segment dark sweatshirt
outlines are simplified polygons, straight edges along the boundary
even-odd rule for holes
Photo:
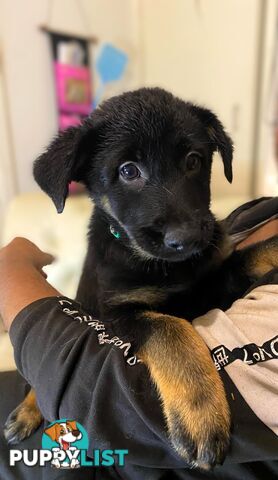
[[[246,386],[240,374],[244,397],[223,367],[219,371],[224,383],[232,414],[233,428],[231,447],[223,466],[217,466],[211,474],[188,469],[185,463],[172,448],[167,437],[160,403],[154,386],[151,382],[146,368],[134,355],[127,339],[120,339],[113,334],[113,322],[104,324],[84,312],[79,304],[65,297],[53,297],[34,302],[18,314],[11,327],[10,335],[14,348],[17,367],[26,380],[35,388],[40,408],[48,423],[61,418],[71,418],[83,425],[88,433],[90,445],[87,456],[93,456],[93,449],[128,449],[125,467],[115,467],[101,469],[93,468],[86,478],[106,479],[119,478],[130,480],[200,479],[211,478],[249,480],[278,478],[278,440],[273,430],[262,421],[244,399],[246,391],[252,383],[246,372]],[[263,363],[271,370],[278,361],[275,357]],[[204,319],[195,324],[199,331]],[[237,346],[243,350],[246,346],[239,342]],[[268,410],[267,393],[264,407]],[[235,362],[244,362],[239,358],[234,358]],[[251,362],[247,369],[254,368]]]

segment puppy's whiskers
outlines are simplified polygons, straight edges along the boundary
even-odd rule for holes
[[[167,192],[173,196],[177,197],[176,196],[176,193],[171,191],[164,186],[162,185],[160,186]]]
[[[156,184],[152,182],[146,177],[145,178],[142,174],[142,178],[146,180],[149,184],[151,186],[157,188],[161,188],[171,195],[174,196],[176,196],[176,193],[171,191],[164,186],[159,184]]]

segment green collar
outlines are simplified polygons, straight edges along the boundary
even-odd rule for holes
[[[115,229],[111,224],[110,227],[109,226],[111,234],[117,239],[120,239],[121,236],[119,232],[115,230]]]

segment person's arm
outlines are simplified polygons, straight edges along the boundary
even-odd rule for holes
[[[59,295],[59,292],[46,281],[46,276],[42,269],[45,266],[53,262],[54,258],[49,254],[41,251],[36,245],[24,238],[15,238],[10,244],[0,250],[0,312],[6,329],[9,330],[11,324],[17,314],[26,306],[39,299],[47,297]]]

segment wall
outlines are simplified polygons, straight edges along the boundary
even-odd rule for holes
[[[277,160],[275,157],[273,131],[275,120],[277,126],[277,111],[278,89],[278,47],[277,43],[278,39],[277,23],[278,13],[278,4],[277,0],[269,0],[266,2],[265,19],[265,24],[262,47],[262,56],[260,74],[260,99],[258,112],[257,135],[258,141],[255,162],[256,160],[256,168],[254,177],[255,183],[255,193],[263,195],[278,195],[278,175]]]
[[[235,176],[233,187],[224,181],[222,165],[220,160],[214,162],[213,190],[217,196],[227,195],[245,198],[251,194],[251,171],[254,160],[256,141],[256,124],[258,89],[258,62],[263,8],[277,0],[224,0],[142,0],[0,0],[0,45],[2,49],[11,123],[12,143],[8,149],[8,134],[0,153],[11,166],[14,157],[19,192],[36,189],[31,173],[32,160],[40,153],[56,130],[56,112],[50,51],[47,37],[37,29],[39,25],[47,22],[54,28],[77,33],[90,32],[102,41],[109,41],[122,48],[130,55],[130,62],[126,77],[120,88],[127,90],[143,85],[160,85],[187,99],[203,104],[215,110],[233,137],[235,144]],[[262,160],[266,149],[262,139],[258,162],[260,167],[259,178],[264,174],[264,164]],[[273,16],[268,15],[268,32],[273,30]],[[117,85],[107,90],[107,95],[118,93],[119,89]],[[85,15],[85,23],[80,12],[80,6]],[[259,194],[262,182],[257,181]],[[1,86],[0,82],[0,109],[1,105]]]
[[[11,135],[10,124],[7,105],[6,104],[6,97],[5,93],[6,87],[3,72],[0,67],[0,130],[1,134],[0,149],[0,234],[6,206],[13,197],[17,189],[15,172],[13,160],[14,158],[11,146]],[[1,54],[0,56],[0,66],[1,64]]]
[[[262,0],[176,0],[172,2],[165,0],[154,1],[150,0],[141,0],[141,7],[143,50],[145,83],[149,85],[160,85],[172,91],[183,98],[203,104],[213,109],[217,113],[235,141],[234,182],[230,187],[224,180],[221,162],[214,162],[214,190],[217,195],[225,194],[247,196],[251,194],[251,169],[252,163],[256,106],[258,48],[260,37],[260,25]]]
[[[23,0],[1,0],[0,5],[1,30],[0,43],[3,55],[6,82],[8,91],[9,110],[11,118],[12,138],[13,142],[18,189],[21,193],[36,188],[31,175],[32,162],[47,144],[56,130],[56,116],[51,59],[47,36],[39,31],[38,26],[47,22],[54,28],[75,33],[90,33],[98,37],[100,41],[110,41],[117,46],[126,50],[133,60],[132,65],[133,69],[129,68],[123,88],[127,89],[138,87],[137,36],[136,16],[137,0]],[[80,12],[80,7],[85,15],[85,22]]]

